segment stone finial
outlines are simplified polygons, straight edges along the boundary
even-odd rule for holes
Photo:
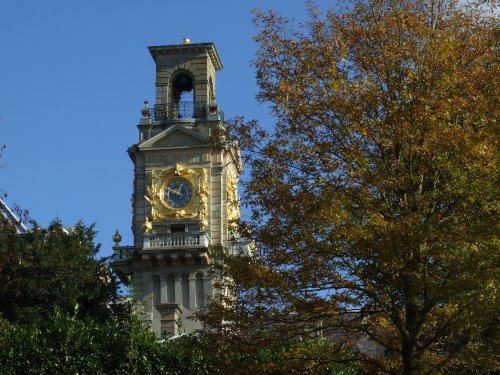
[[[122,237],[117,229],[115,233],[112,237],[113,243],[114,241],[115,245],[117,245],[121,242],[122,238]]]
[[[141,110],[141,115],[142,113],[143,118],[150,118],[151,114],[151,110],[149,108],[149,101],[147,100],[144,101],[144,106]]]

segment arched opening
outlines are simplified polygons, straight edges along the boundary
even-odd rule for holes
[[[169,274],[167,277],[167,303],[175,303],[175,279],[173,274]]]
[[[198,308],[200,308],[204,307],[204,285],[203,274],[200,272],[196,274],[196,304]]]
[[[174,76],[172,83],[172,106],[178,118],[190,118],[194,117],[194,80],[187,72],[182,72]]]

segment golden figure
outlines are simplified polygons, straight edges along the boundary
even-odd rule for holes
[[[152,223],[147,216],[143,226],[144,233],[146,233],[150,234],[152,231],[153,227]]]

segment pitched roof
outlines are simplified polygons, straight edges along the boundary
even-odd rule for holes
[[[0,197],[0,215],[5,218],[8,222],[12,224],[16,230],[16,232],[21,234],[24,233],[29,232],[27,228],[21,221],[12,211],[2,199]]]

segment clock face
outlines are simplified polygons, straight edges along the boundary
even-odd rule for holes
[[[177,209],[183,208],[189,204],[192,198],[193,194],[193,188],[190,182],[185,179],[181,178],[177,178],[168,182],[164,189],[163,194],[163,199],[166,204],[172,208]]]

